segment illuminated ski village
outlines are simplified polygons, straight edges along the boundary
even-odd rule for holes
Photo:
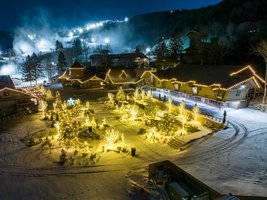
[[[267,25],[266,15],[267,1],[255,0],[208,0],[204,1],[184,0],[135,0],[62,1],[3,0],[0,15],[0,65],[0,200],[58,199],[127,200],[262,200],[267,199]]]

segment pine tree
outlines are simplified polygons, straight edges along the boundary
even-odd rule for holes
[[[43,72],[41,63],[38,57],[34,52],[30,57],[29,54],[26,58],[26,60],[23,66],[22,72],[22,76],[24,81],[30,82],[30,86],[32,83],[32,81],[35,81],[37,85],[37,80],[43,76]]]
[[[59,42],[57,39],[55,45],[55,50],[58,51],[63,49],[64,48],[62,42]]]
[[[138,44],[138,46],[136,46],[135,52],[136,54],[140,54],[141,52],[141,48]]]
[[[181,39],[179,38],[179,34],[177,30],[175,30],[175,31],[171,38],[169,45],[169,56],[170,60],[175,61],[177,61],[179,59],[182,52],[183,46]]]
[[[63,52],[59,52],[58,57],[58,61],[57,66],[58,74],[62,74],[66,69],[67,68],[67,64],[65,56],[64,56]]]
[[[168,51],[164,38],[165,37],[161,37],[159,42],[156,47],[155,52],[156,56],[158,61],[162,61],[166,60],[166,57],[168,53]]]
[[[26,60],[22,68],[22,79],[27,82],[30,82],[30,85],[32,85],[32,81],[36,80],[34,78],[34,73],[32,65],[31,57],[28,55],[26,58]]]
[[[82,43],[80,39],[74,39],[73,42],[72,47],[76,55],[80,55],[82,52]]]
[[[52,74],[54,67],[51,62],[50,54],[49,56],[48,53],[45,57],[45,67],[44,68],[47,74],[48,79],[51,80]]]
[[[31,61],[34,74],[34,79],[37,85],[37,80],[42,77],[43,77],[43,68],[40,61],[38,57],[34,52],[31,57]]]

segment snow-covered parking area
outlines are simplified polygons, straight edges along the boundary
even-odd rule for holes
[[[227,130],[223,130],[215,134],[211,138],[198,141],[183,153],[183,157],[180,156],[172,161],[213,188],[222,193],[227,193],[231,192],[235,194],[263,196],[267,196],[267,123],[267,114],[248,108],[239,110],[229,109],[227,110],[228,120],[230,120],[231,124]],[[222,111],[217,113],[218,116],[222,116]]]

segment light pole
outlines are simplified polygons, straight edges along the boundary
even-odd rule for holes
[[[148,66],[150,66],[150,56],[151,50],[148,46],[146,49],[146,54],[148,57]]]

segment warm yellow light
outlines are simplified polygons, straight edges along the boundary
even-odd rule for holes
[[[200,109],[196,106],[192,109],[192,113],[194,121],[196,124],[198,121],[198,119],[200,115]]]
[[[182,115],[180,117],[182,125],[183,131],[184,133],[185,131],[185,125],[188,120],[188,115],[186,114]]]
[[[130,118],[133,123],[135,121],[137,117],[138,111],[135,107],[132,107],[129,112],[130,114]]]
[[[107,142],[107,148],[110,149],[114,149],[114,145],[117,140],[119,137],[119,132],[117,130],[111,129],[107,129],[106,132],[105,138]]]
[[[56,122],[55,125],[54,125],[57,131],[58,136],[60,133],[60,126],[59,122]]]
[[[45,118],[46,117],[45,113],[47,108],[47,104],[46,101],[42,100],[40,102],[40,108],[42,113],[42,117]]]
[[[154,142],[159,141],[160,137],[160,135],[157,131],[155,127],[152,127],[147,135],[147,138],[150,142]]]
[[[169,97],[168,102],[168,108],[169,114],[171,112],[172,108],[172,99],[173,98]]]

